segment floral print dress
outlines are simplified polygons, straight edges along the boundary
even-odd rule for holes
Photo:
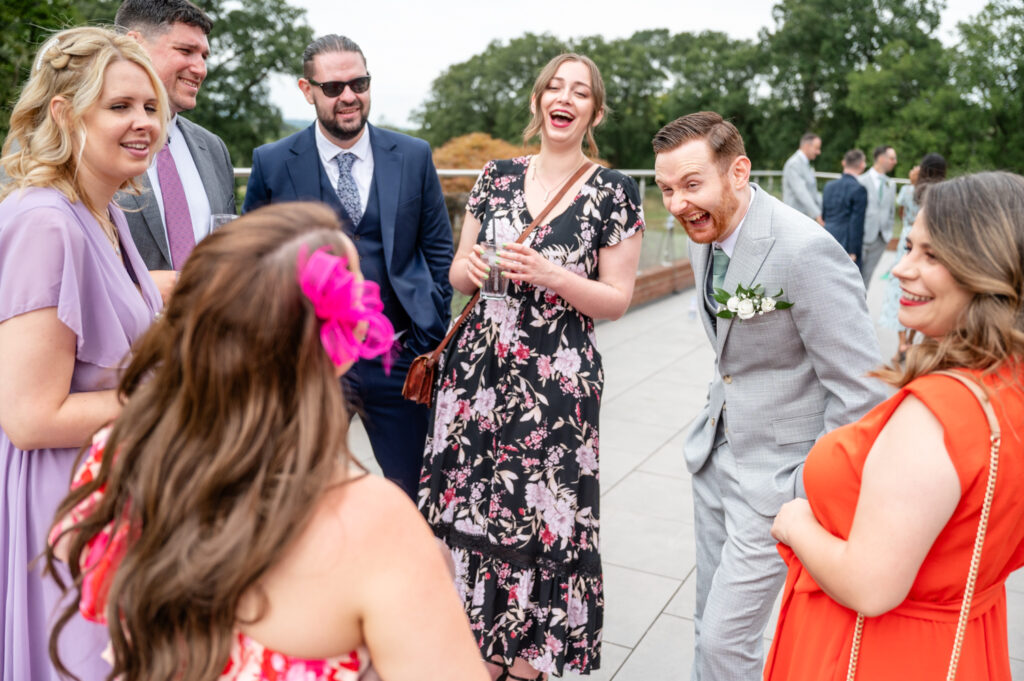
[[[432,423],[428,434],[418,505],[437,536],[449,546],[455,563],[457,587],[484,657],[525,658],[541,671],[562,674],[564,666],[583,675],[599,667],[604,597],[599,551],[598,414],[604,375],[595,343],[593,322],[552,291],[529,284],[510,283],[506,300],[480,300],[450,344],[439,366]],[[598,250],[642,232],[644,226],[639,192],[633,180],[613,170],[598,168],[586,181],[567,210],[535,229],[526,242],[550,260],[590,280],[598,277]],[[532,220],[523,193],[529,157],[489,162],[470,195],[466,208],[482,223],[478,241],[513,242]]]

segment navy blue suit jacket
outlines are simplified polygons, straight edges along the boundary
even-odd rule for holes
[[[388,282],[412,322],[404,345],[417,354],[432,350],[443,339],[449,323],[452,291],[447,274],[453,257],[452,229],[429,146],[424,140],[367,125],[374,162],[373,180],[378,194],[382,238]],[[258,147],[253,153],[252,169],[243,206],[243,213],[269,203],[305,200],[323,201],[336,210],[344,224],[349,221],[335,194],[330,191],[322,192],[321,175],[323,171],[314,136],[314,122],[311,126],[279,141]]]
[[[823,196],[823,215],[825,229],[836,238],[848,254],[856,254],[859,260],[862,249],[865,213],[867,204],[867,191],[857,180],[854,175],[844,173],[839,179],[828,182],[825,186]]]

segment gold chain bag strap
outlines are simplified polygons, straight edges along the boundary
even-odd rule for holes
[[[999,424],[987,395],[975,381],[958,372],[948,371],[937,371],[932,374],[947,376],[959,381],[973,393],[984,410],[990,429],[990,452],[986,492],[981,512],[962,604],[946,679],[950,681],[954,681],[960,657],[980,564],[981,555],[996,484],[1001,433]],[[854,681],[864,622],[864,615],[858,614],[853,639],[847,677],[847,681]]]
[[[403,397],[419,404],[430,405],[432,401],[436,370],[440,357],[448,343],[461,326],[475,305],[479,297],[479,288],[467,303],[457,321],[453,324],[440,344],[433,351],[417,356],[410,366],[402,391]],[[575,183],[594,164],[587,162],[582,164],[561,188],[555,196],[535,218],[520,235],[515,243],[522,243]]]

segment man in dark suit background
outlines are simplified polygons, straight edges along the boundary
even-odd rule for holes
[[[447,273],[453,257],[452,232],[441,188],[427,142],[367,124],[370,105],[370,78],[360,46],[344,36],[327,35],[312,42],[303,53],[303,74],[298,83],[308,102],[316,108],[317,122],[290,137],[256,148],[243,208],[243,213],[268,203],[299,200],[323,201],[333,207],[356,245],[365,277],[379,283],[385,312],[400,336],[401,346],[388,376],[378,359],[360,361],[343,377],[348,395],[362,411],[371,445],[385,476],[400,484],[411,497],[416,495],[430,410],[403,398],[400,391],[413,358],[434,348],[443,338],[449,322],[452,290]]]
[[[865,155],[859,148],[846,152],[842,161],[843,174],[840,178],[829,182],[825,186],[823,196],[823,216],[826,230],[835,237],[859,268],[863,238],[865,213],[867,205],[867,189],[856,179],[864,170],[866,163]]]
[[[209,55],[208,35],[212,28],[212,21],[202,10],[187,0],[125,0],[117,11],[115,22],[118,29],[135,38],[147,52],[166,90],[173,119],[168,126],[168,144],[156,156],[148,172],[139,178],[143,191],[140,195],[118,194],[117,201],[124,208],[133,239],[146,265],[166,301],[176,279],[176,274],[196,243],[210,232],[210,215],[218,213],[236,213],[233,166],[225,144],[219,137],[181,116],[181,112],[195,109],[198,92],[207,73],[206,62]]]

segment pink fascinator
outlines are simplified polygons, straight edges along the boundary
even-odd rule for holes
[[[299,254],[297,264],[297,279],[302,291],[314,306],[316,316],[323,321],[320,332],[321,342],[331,361],[337,366],[360,359],[381,356],[386,370],[390,368],[391,358],[388,352],[392,346],[394,331],[392,324],[384,315],[378,284],[365,280],[359,281],[347,267],[347,258],[330,254],[323,246],[307,258],[304,249]]]

